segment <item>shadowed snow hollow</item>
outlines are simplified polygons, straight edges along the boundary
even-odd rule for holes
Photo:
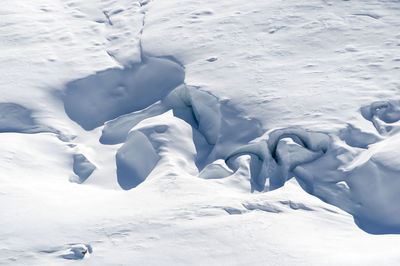
[[[78,183],[83,183],[93,172],[96,168],[83,154],[74,154],[73,157],[73,170],[75,174],[76,174],[78,178],[74,177],[70,179],[70,181]]]
[[[182,67],[176,63],[170,60],[161,58],[145,58],[144,62],[122,69],[108,69],[97,73],[88,77],[71,82],[67,84],[65,94],[63,99],[66,113],[71,119],[79,124],[86,130],[91,130],[101,125],[105,122],[124,114],[143,109],[166,96],[170,91],[179,85],[184,82],[184,71]]]
[[[32,115],[32,111],[18,104],[12,103],[0,103],[0,132],[8,132],[31,133],[35,133],[47,131],[51,131],[51,129],[45,126],[39,125],[35,120]]]

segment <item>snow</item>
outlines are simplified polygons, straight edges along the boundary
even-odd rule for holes
[[[78,177],[78,179],[71,179],[75,182],[79,183],[83,183],[93,172],[96,168],[96,166],[94,165],[89,161],[87,159],[83,154],[74,154],[73,157],[73,171]]]
[[[45,131],[51,131],[51,129],[41,125],[37,124],[35,120],[32,116],[32,111],[20,105],[13,103],[0,103],[0,132],[8,132],[31,133],[37,133]]]
[[[77,80],[67,84],[65,94],[63,98],[65,110],[68,116],[79,124],[86,130],[91,130],[118,116],[145,108],[164,97],[174,88],[183,82],[184,78],[184,73],[180,66],[173,62],[164,59],[148,58],[142,63],[129,68],[119,69],[109,69],[95,74],[86,78]]]
[[[152,145],[146,136],[139,132],[132,132],[127,140],[124,144],[118,151],[116,155],[117,173],[119,186],[124,189],[131,189],[135,187],[145,180],[157,164],[159,157]]]
[[[108,0],[6,1],[0,9],[0,88],[0,224],[0,265],[246,265],[397,265],[400,258],[397,247],[400,243],[400,148],[400,33],[400,7],[398,1],[286,1]]]

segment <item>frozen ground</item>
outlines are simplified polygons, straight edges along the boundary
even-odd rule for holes
[[[326,0],[296,1],[96,0],[17,1],[5,0],[0,9],[0,179],[0,264],[9,265],[380,265],[398,265],[400,258],[400,107],[400,1],[332,1]]]

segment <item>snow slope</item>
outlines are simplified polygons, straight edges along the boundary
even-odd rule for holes
[[[397,265],[400,258],[396,248],[400,243],[400,163],[400,80],[400,1],[201,1],[189,0],[117,1],[105,0],[7,1],[0,8],[0,74],[0,211],[0,265],[67,265],[76,263],[100,265]]]

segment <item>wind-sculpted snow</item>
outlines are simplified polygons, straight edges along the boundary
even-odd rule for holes
[[[187,173],[192,174],[196,174],[196,168],[194,164],[194,160],[196,155],[196,150],[191,138],[192,134],[192,128],[182,120],[173,116],[171,110],[161,115],[150,118],[141,122],[132,129],[124,145],[118,151],[116,157],[118,182],[122,188],[127,190],[136,187],[151,175],[152,171],[157,171],[155,166],[164,164],[166,167],[160,167],[163,171],[162,175],[165,176],[169,173],[175,173],[174,170],[177,170],[176,164]]]
[[[122,189],[127,190],[137,187],[148,179],[175,174],[181,171],[190,175],[217,182],[221,182],[252,191],[268,192],[281,187],[294,176],[305,191],[352,214],[360,228],[372,233],[387,233],[400,232],[400,208],[397,203],[400,199],[396,192],[400,190],[400,168],[395,158],[400,157],[396,149],[400,117],[400,101],[375,102],[361,108],[361,115],[372,123],[377,132],[366,132],[350,124],[335,133],[316,132],[297,127],[273,129],[261,136],[264,130],[258,121],[247,118],[226,101],[222,101],[200,87],[184,84],[184,69],[171,59],[145,57],[142,63],[122,69],[109,69],[67,84],[64,99],[64,105],[67,115],[86,130],[91,130],[104,124],[99,143],[110,145],[123,143],[115,155],[118,183]],[[91,162],[74,159],[74,171],[79,177],[78,183],[84,182],[95,169]],[[32,120],[21,111],[19,115],[29,126]]]
[[[352,193],[352,198],[358,203],[352,211],[355,215],[356,221],[361,228],[371,233],[400,233],[400,208],[398,203],[400,199],[399,191],[400,187],[400,165],[398,161],[400,154],[397,148],[400,142],[397,139],[390,142],[384,149],[373,154],[369,160],[359,165],[350,172],[349,170],[348,183]]]
[[[227,101],[222,101],[212,94],[196,86],[183,84],[184,72],[180,65],[168,59],[148,58],[141,64],[123,69],[110,69],[68,84],[65,92],[64,103],[65,110],[69,117],[88,131],[104,124],[99,142],[109,145],[123,143],[115,154],[116,172],[119,186],[125,190],[133,189],[147,180],[174,175],[179,172],[205,179],[209,182],[221,182],[227,185],[250,191],[268,192],[284,186],[286,181],[294,177],[305,191],[352,214],[359,227],[370,233],[400,233],[400,197],[400,180],[399,152],[396,148],[399,144],[400,101],[375,102],[361,108],[361,115],[373,124],[376,132],[365,132],[351,124],[335,133],[316,132],[297,127],[274,129],[264,134],[261,124],[256,120],[247,118]],[[0,129],[4,132],[36,133],[46,131],[34,121],[30,110],[16,104],[2,103],[0,107],[2,124]],[[84,183],[96,168],[82,153],[73,157],[73,170],[76,175],[71,182]],[[61,132],[54,131],[63,140]]]
[[[209,93],[201,90],[197,87],[181,85],[160,101],[143,110],[122,116],[105,123],[100,140],[102,144],[115,144],[123,142],[128,134],[129,130],[143,120],[163,113],[172,110],[175,117],[181,118],[196,130],[193,133],[193,140],[196,146],[197,152],[196,163],[200,170],[209,163],[217,159],[223,159],[235,148],[246,143],[262,134],[261,126],[258,121],[241,116],[239,112],[233,108],[227,103],[219,101],[216,97]],[[238,130],[242,128],[246,128],[246,130]]]
[[[143,109],[166,96],[170,91],[182,83],[184,79],[184,72],[181,66],[170,60],[159,58],[144,58],[144,62],[120,69],[115,68],[102,71],[88,77],[71,82],[67,84],[63,100],[66,113],[72,120],[76,122],[86,130],[91,130],[101,125],[105,122],[127,113]]]
[[[7,132],[30,133],[36,133],[40,132],[51,131],[50,128],[43,126],[38,124],[32,116],[32,111],[18,104],[12,103],[0,103],[0,132]]]
[[[379,133],[383,135],[391,133],[392,130],[398,131],[400,127],[400,123],[395,123],[400,121],[400,101],[381,101],[379,102],[375,102],[367,106],[361,107],[361,112],[364,118],[372,122],[374,126]]]
[[[75,174],[76,174],[78,178],[75,177],[70,180],[77,183],[83,183],[93,172],[96,168],[96,166],[91,163],[83,154],[74,154],[73,157],[73,170]]]
[[[220,159],[212,163],[207,165],[199,174],[199,177],[206,179],[213,179],[224,178],[230,176],[234,173],[226,164],[224,160]]]
[[[281,129],[273,131],[266,137],[269,139],[247,145],[240,148],[229,155],[226,159],[227,164],[236,170],[234,160],[239,157],[246,154],[251,155],[251,174],[252,190],[263,191],[272,190],[283,186],[287,179],[292,177],[291,172],[297,165],[315,160],[323,155],[327,150],[329,143],[329,137],[325,134],[314,132],[310,132],[300,129],[290,128],[288,129]]]
[[[371,144],[378,142],[382,138],[375,133],[372,133],[364,132],[358,128],[356,128],[352,125],[350,124],[345,128],[339,131],[339,137],[345,141],[349,146],[355,147],[362,148],[366,149]]]
[[[394,203],[399,201],[396,191],[400,191],[400,184],[397,180],[400,173],[398,163],[394,158],[399,158],[395,151],[386,151],[381,145],[389,141],[375,134],[363,132],[350,124],[336,135],[310,131],[299,128],[284,128],[270,131],[255,141],[250,141],[260,135],[261,127],[253,121],[244,119],[214,96],[195,87],[183,85],[173,91],[163,99],[145,109],[119,117],[105,124],[100,141],[105,144],[114,144],[126,141],[122,149],[130,153],[124,164],[117,153],[117,168],[119,184],[125,189],[129,189],[143,182],[157,167],[165,156],[159,155],[172,147],[167,142],[180,134],[182,140],[193,142],[196,152],[184,155],[182,160],[190,165],[189,161],[194,161],[200,178],[215,180],[236,180],[232,184],[242,183],[243,173],[250,175],[250,191],[270,191],[281,187],[294,176],[307,192],[352,214],[357,224],[363,229],[372,233],[387,233],[400,232],[400,207]],[[386,103],[375,103],[361,109],[363,116],[373,122],[378,132],[382,134],[376,121],[390,125],[390,131],[386,125],[385,134],[389,131],[395,140],[393,124],[399,120],[398,103],[393,101]],[[185,121],[192,131],[191,133],[172,133],[166,129],[176,127],[175,121]],[[169,126],[165,126],[165,118],[166,112],[180,120],[170,120]],[[130,144],[130,138],[138,134],[143,138],[135,144]],[[176,152],[170,151],[169,156],[175,157],[183,153],[182,149],[174,148]],[[126,186],[121,180],[135,179],[134,185]],[[147,168],[140,174],[134,172],[141,167]],[[149,122],[151,126],[142,127]],[[192,172],[194,167],[188,167]]]
[[[386,139],[375,138],[371,142],[371,135],[360,131],[354,137],[357,141],[356,146],[345,145],[339,141],[337,137],[321,133],[289,128],[276,130],[268,133],[264,140],[241,147],[229,156],[226,161],[232,170],[237,171],[238,167],[235,160],[246,154],[251,156],[250,167],[252,190],[267,191],[281,187],[288,179],[295,177],[306,191],[331,204],[335,205],[352,214],[357,224],[366,231],[372,233],[400,233],[400,207],[397,203],[400,199],[399,193],[400,189],[400,165],[398,160],[400,154],[397,148],[400,143],[399,134],[395,134]],[[380,117],[388,122],[397,122],[397,110],[391,106],[384,114],[380,113]],[[372,143],[368,145],[363,145],[364,150],[359,149],[360,143]]]
[[[351,148],[336,147],[329,151],[329,153],[314,162],[296,167],[293,174],[304,184],[306,191],[353,214],[358,225],[363,229],[371,233],[400,233],[400,207],[397,203],[400,199],[398,192],[400,188],[399,175],[400,177],[400,166],[398,160],[399,153],[395,147],[399,144],[399,136],[395,136],[376,144],[372,147],[358,154],[354,152]]]
[[[71,244],[61,247],[57,247],[52,249],[46,250],[42,250],[41,253],[43,253],[47,254],[68,260],[81,260],[89,256],[93,251],[93,250],[90,244],[83,244],[73,243],[75,244]]]
[[[400,130],[399,72],[400,68],[399,1],[334,1],[330,0],[284,1],[105,0],[21,1],[4,0],[1,9],[0,104],[0,265],[55,265],[64,264],[107,265],[325,265],[397,265],[400,258],[398,248],[400,241]],[[373,234],[398,234],[384,236]]]
[[[116,155],[117,172],[118,182],[122,189],[128,190],[135,187],[145,180],[158,162],[159,158],[148,138],[142,133],[137,131],[132,131],[129,135],[128,139],[118,151]]]

